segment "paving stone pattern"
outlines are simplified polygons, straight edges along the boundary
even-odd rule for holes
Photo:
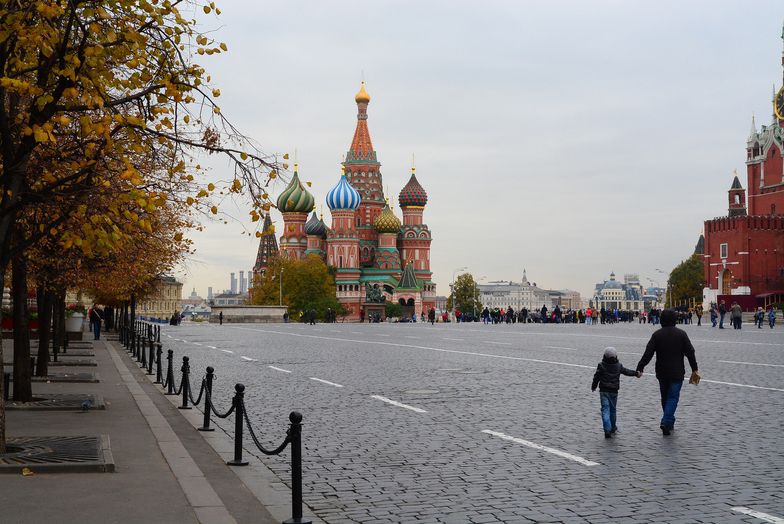
[[[623,377],[618,406],[619,433],[612,439],[603,439],[598,394],[590,391],[591,378],[605,346],[615,346],[625,367],[635,366],[654,327],[643,325],[585,326],[563,325],[398,325],[376,324],[206,326],[185,324],[176,327],[164,326],[163,349],[174,349],[177,363],[185,353],[191,358],[192,384],[199,384],[207,364],[216,367],[214,400],[222,412],[229,407],[235,381],[246,384],[246,405],[258,433],[268,446],[278,445],[286,433],[288,412],[296,409],[304,414],[305,501],[319,517],[330,523],[360,522],[761,522],[757,519],[730,511],[736,505],[779,516],[784,515],[783,482],[784,368],[725,363],[721,360],[784,366],[784,330],[731,330],[688,326],[704,379],[737,384],[702,383],[698,386],[684,385],[674,435],[664,438],[659,430],[660,406],[653,361],[642,379]],[[490,430],[559,450],[599,463],[593,467],[486,434],[481,430]],[[262,460],[289,484],[289,453]],[[420,414],[370,397],[378,395],[427,411]],[[345,386],[340,388],[312,380],[311,376]],[[232,420],[219,422],[233,434]],[[270,364],[292,373],[271,370]]]

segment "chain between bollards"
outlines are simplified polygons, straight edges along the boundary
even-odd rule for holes
[[[140,360],[140,367],[143,369],[147,367],[147,354],[148,338],[143,336],[142,340],[142,344],[140,354],[141,359]]]
[[[153,368],[155,360],[155,348],[156,344],[152,341],[150,341],[149,348],[149,354],[148,365],[146,375],[153,375]]]

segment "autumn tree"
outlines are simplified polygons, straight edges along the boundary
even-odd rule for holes
[[[463,313],[477,313],[481,311],[482,305],[479,299],[480,295],[475,281],[471,273],[463,273],[458,276],[453,286],[453,290],[447,300],[447,309],[452,311],[454,302],[457,310]]]
[[[265,187],[276,174],[277,164],[241,135],[222,114],[216,100],[220,93],[195,57],[225,52],[226,45],[215,41],[180,11],[200,9],[209,16],[220,13],[213,4],[182,0],[73,0],[62,2],[42,1],[5,2],[0,8],[0,289],[10,261],[46,238],[67,249],[74,245],[88,257],[109,255],[125,236],[114,227],[128,213],[147,229],[152,226],[144,215],[116,206],[98,215],[83,209],[73,195],[84,197],[97,188],[112,188],[118,180],[127,180],[133,188],[121,193],[124,199],[135,201],[142,208],[158,207],[166,198],[181,197],[186,204],[215,215],[218,211],[210,199],[215,195],[248,192],[254,205],[250,217],[255,220],[271,206]],[[220,187],[200,181],[201,167],[196,160],[199,152],[225,154],[234,166],[233,175]],[[19,234],[20,217],[58,198],[64,205],[32,222],[23,236]],[[139,170],[138,158],[140,154],[162,159],[156,180]],[[67,225],[83,213],[92,225],[78,232]],[[168,180],[184,184],[183,190],[174,196],[161,189]],[[0,400],[0,453],[4,451],[5,440],[3,404]]]
[[[303,312],[310,309],[315,309],[319,317],[323,319],[328,308],[338,311],[341,309],[336,297],[336,289],[334,277],[325,264],[317,255],[311,254],[302,260],[295,260],[278,257],[274,258],[264,274],[255,278],[252,304],[261,305],[279,305],[281,295],[283,305],[287,306],[293,319],[298,319]]]
[[[676,305],[688,305],[702,302],[702,298],[704,285],[704,265],[702,255],[694,254],[674,268],[671,272],[668,280],[669,294],[667,301],[668,308]]]

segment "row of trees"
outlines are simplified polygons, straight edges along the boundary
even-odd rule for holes
[[[227,120],[216,101],[221,94],[196,58],[228,50],[185,13],[219,14],[215,4],[186,0],[72,0],[61,2],[43,1],[5,2],[0,8],[0,290],[10,276],[14,302],[15,340],[14,393],[21,401],[31,397],[26,305],[27,285],[35,286],[42,329],[41,370],[46,371],[50,317],[62,320],[64,289],[80,286],[104,303],[120,303],[145,290],[157,275],[171,268],[191,251],[186,231],[195,227],[198,216],[217,216],[220,199],[245,191],[253,205],[249,215],[256,222],[271,206],[266,188],[279,171],[275,158],[264,155]],[[231,174],[218,181],[208,181],[198,160],[202,153],[225,155],[233,167]],[[5,452],[5,413],[0,394],[0,453]]]

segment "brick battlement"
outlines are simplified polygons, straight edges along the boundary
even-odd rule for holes
[[[742,228],[749,230],[784,230],[784,216],[776,215],[777,216],[767,215],[757,215],[755,216],[719,217],[705,221],[704,225],[705,229],[705,233],[713,232],[726,231]]]

